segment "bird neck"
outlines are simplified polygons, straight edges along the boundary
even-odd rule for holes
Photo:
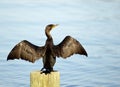
[[[52,39],[52,37],[50,33],[51,32],[45,32],[46,35],[48,39]]]
[[[48,39],[51,39],[52,37],[50,33],[51,29],[51,27],[46,27],[45,32],[45,33]]]

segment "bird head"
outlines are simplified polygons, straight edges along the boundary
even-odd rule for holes
[[[45,31],[49,32],[57,26],[59,25],[57,24],[50,24],[46,26],[46,30]]]
[[[53,37],[50,35],[50,31],[57,26],[59,25],[57,24],[50,24],[46,26],[45,33],[48,38],[49,38]]]

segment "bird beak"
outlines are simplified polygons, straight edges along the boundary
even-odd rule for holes
[[[52,27],[54,28],[60,24],[56,24]]]

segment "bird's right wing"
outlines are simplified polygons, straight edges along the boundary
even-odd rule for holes
[[[59,44],[55,46],[54,47],[54,55],[58,57],[61,57],[66,58],[74,54],[79,54],[83,55],[88,56],[86,51],[80,43],[81,42],[79,42],[75,39],[70,36],[66,36],[64,40]]]
[[[12,49],[7,58],[7,60],[20,59],[20,58],[24,60],[26,60],[30,62],[33,62],[34,64],[35,60],[39,60],[38,59],[44,56],[45,52],[45,47],[39,47],[35,45],[34,45],[26,40],[24,40],[19,43]]]

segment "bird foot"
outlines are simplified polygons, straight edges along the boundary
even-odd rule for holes
[[[43,68],[42,67],[41,72],[42,70],[41,75],[42,73],[49,74],[51,73],[52,70],[53,72],[53,69],[49,69]]]

